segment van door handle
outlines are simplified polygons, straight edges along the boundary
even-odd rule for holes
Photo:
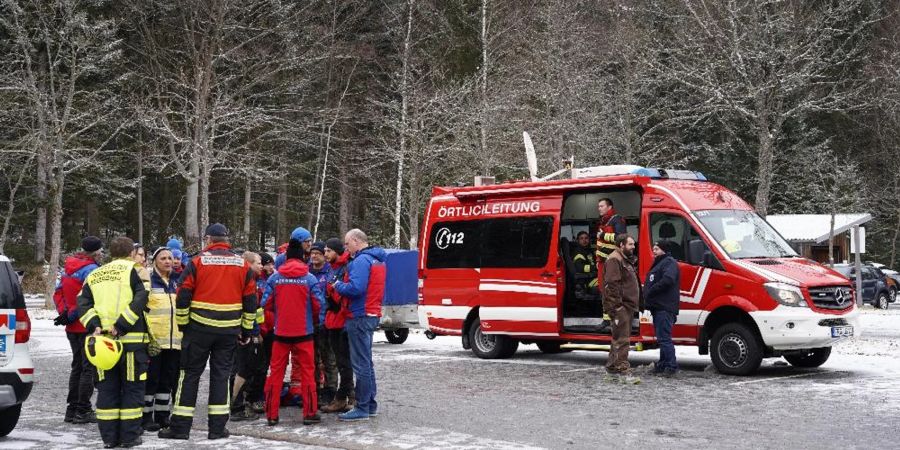
[[[546,278],[551,278],[556,274],[554,274],[550,272],[544,272],[540,274],[541,277]]]

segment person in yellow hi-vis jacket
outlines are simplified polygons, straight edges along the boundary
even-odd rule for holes
[[[123,236],[114,238],[110,246],[110,253],[113,261],[93,271],[88,277],[77,300],[79,316],[88,334],[98,335],[105,333],[116,338],[123,346],[123,353],[116,365],[108,370],[98,370],[98,392],[96,412],[100,434],[106,448],[120,447],[132,447],[141,444],[141,423],[143,399],[149,360],[147,349],[149,338],[144,315],[148,298],[148,293],[136,270],[134,261],[129,258],[133,250],[133,240]]]

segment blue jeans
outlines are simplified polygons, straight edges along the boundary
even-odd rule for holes
[[[377,403],[375,399],[377,389],[372,354],[373,334],[379,322],[379,318],[366,316],[347,320],[345,327],[348,336],[350,348],[350,357],[352,369],[356,377],[356,384],[355,388],[357,408],[364,412],[373,413],[377,411]]]
[[[672,329],[676,319],[677,315],[661,310],[653,310],[652,315],[656,338],[660,349],[660,358],[655,370],[659,371],[678,371],[678,366],[676,360],[674,345],[672,339]]]

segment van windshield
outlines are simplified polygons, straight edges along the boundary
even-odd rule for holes
[[[753,211],[743,210],[700,210],[693,213],[732,259],[750,258],[773,258],[798,256],[797,254],[783,238],[764,220]]]

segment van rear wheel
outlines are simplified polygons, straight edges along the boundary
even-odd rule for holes
[[[827,361],[831,352],[831,347],[819,348],[807,349],[797,353],[783,355],[784,359],[788,361],[792,366],[804,368],[812,368],[819,367]]]
[[[748,326],[741,323],[728,323],[716,330],[712,338],[711,349],[711,357],[714,365],[719,372],[728,375],[747,375],[758,370],[763,357],[762,347],[756,334]]]
[[[0,412],[0,437],[6,436],[15,428],[21,413],[22,404],[18,404],[1,411]]]
[[[404,343],[407,339],[409,334],[409,328],[400,328],[398,329],[392,329],[384,330],[385,336],[389,343],[394,344],[400,344]]]
[[[482,333],[480,319],[476,319],[469,330],[469,338],[473,353],[480,358],[487,359],[502,359],[510,357],[516,352],[518,345],[518,341],[503,335],[491,335]]]

